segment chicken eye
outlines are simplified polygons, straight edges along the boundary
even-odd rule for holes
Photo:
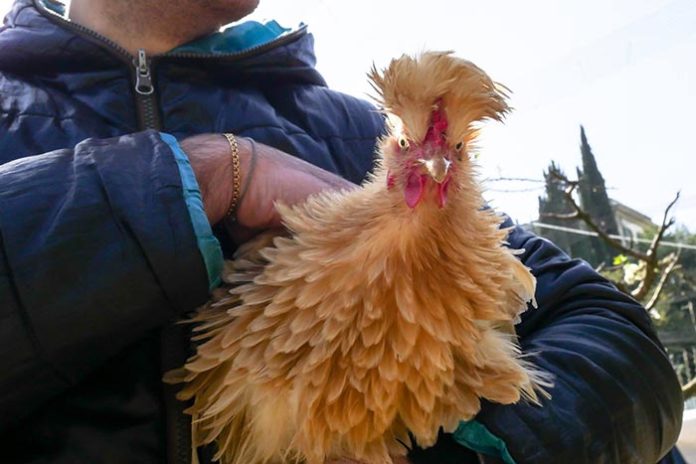
[[[406,138],[402,136],[403,137],[399,137],[398,142],[399,145],[401,149],[408,149],[409,145],[409,143]]]
[[[455,150],[457,151],[461,151],[464,145],[462,141],[459,141],[455,146]]]

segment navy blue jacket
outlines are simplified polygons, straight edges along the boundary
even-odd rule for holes
[[[155,129],[182,137],[205,132],[234,132],[278,148],[358,183],[371,167],[375,141],[382,129],[382,120],[366,102],[329,90],[313,66],[312,37],[303,29],[246,52],[211,55],[182,51],[149,59],[154,94],[144,96],[135,91],[138,74],[132,58],[116,45],[65,21],[31,0],[18,0],[0,32],[0,439],[3,462],[86,462],[115,463],[186,462],[188,433],[185,417],[160,381],[161,373],[186,357],[188,346],[170,323],[208,299],[207,274],[182,194],[181,179],[171,151]],[[526,249],[522,258],[537,276],[539,309],[527,313],[518,328],[524,350],[536,352],[539,366],[555,375],[553,399],[540,408],[522,404],[510,407],[486,404],[476,421],[502,440],[516,463],[656,463],[671,450],[681,426],[682,401],[678,382],[643,309],[580,261],[571,260],[552,244],[517,227],[510,237],[512,247]],[[474,454],[446,435],[434,449],[412,451],[416,462],[478,462]],[[147,93],[150,84],[140,75],[141,93]]]

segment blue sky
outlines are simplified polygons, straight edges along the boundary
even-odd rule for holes
[[[696,184],[693,180],[696,165],[695,118],[696,98],[696,3],[692,0],[577,0],[560,2],[548,0],[472,2],[459,0],[399,1],[263,0],[254,18],[273,18],[290,27],[303,20],[315,35],[319,69],[333,88],[361,97],[370,91],[364,76],[373,62],[382,67],[394,56],[430,49],[450,49],[483,67],[494,79],[513,89],[512,104],[516,109],[504,125],[492,124],[485,129],[481,144],[482,177],[525,177],[537,179],[552,158],[571,174],[579,161],[579,125],[583,123],[599,165],[614,198],[659,220],[664,207],[680,189],[683,197],[674,213],[680,222],[696,232]],[[523,222],[536,218],[537,197],[541,192],[534,183],[489,183],[488,196],[495,206]],[[6,10],[11,2],[0,0],[0,12]]]

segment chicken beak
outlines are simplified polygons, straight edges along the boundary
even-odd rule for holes
[[[441,184],[444,182],[447,177],[451,164],[452,164],[450,160],[444,157],[440,156],[436,156],[432,158],[427,160],[420,160],[422,164],[426,169],[429,175],[436,183]]]

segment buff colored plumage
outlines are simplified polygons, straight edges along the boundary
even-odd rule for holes
[[[504,91],[475,65],[446,53],[425,53],[415,58],[402,56],[381,73],[373,70],[371,77],[391,122],[389,134],[379,142],[379,162],[371,179],[356,191],[318,194],[296,208],[278,206],[290,233],[286,236],[265,235],[240,248],[224,275],[227,287],[195,315],[197,352],[182,369],[167,376],[169,382],[186,382],[179,399],[194,401],[188,412],[192,415],[194,446],[216,442],[220,461],[232,464],[292,463],[323,464],[325,459],[345,456],[371,464],[391,463],[390,455],[404,454],[409,430],[423,447],[434,444],[440,426],[449,431],[479,411],[481,398],[505,404],[518,402],[522,395],[536,401],[536,389],[542,378],[521,356],[509,329],[534,296],[535,279],[505,245],[507,231],[499,228],[502,219],[484,206],[470,151],[478,120],[499,119],[507,110]]]

